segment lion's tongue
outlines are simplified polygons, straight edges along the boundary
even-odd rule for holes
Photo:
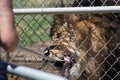
[[[70,65],[70,57],[68,56],[64,56],[64,61],[65,61],[62,71],[62,75],[66,77],[69,75]]]

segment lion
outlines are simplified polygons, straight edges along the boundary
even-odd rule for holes
[[[120,30],[118,26],[120,26],[119,24],[114,21],[112,23],[111,20],[102,15],[94,14],[89,15],[71,14],[57,14],[59,15],[55,15],[54,20],[55,18],[54,25],[51,29],[51,34],[52,40],[45,52],[44,54],[53,58],[57,59],[56,61],[57,63],[58,59],[62,61],[61,74],[63,76],[67,77],[72,80],[92,80],[107,79],[104,77],[105,73],[106,72],[104,72],[107,67],[106,64],[106,59],[109,54],[110,56],[110,50],[111,50],[115,48],[117,44],[118,53],[120,49],[119,50],[120,39],[119,34]],[[116,42],[114,43],[113,41],[115,40]]]
[[[120,68],[119,69],[120,64],[119,61],[120,53],[119,55],[120,49],[120,24],[119,26],[120,20],[119,13],[111,14],[81,14],[78,13],[74,14],[58,14],[54,16],[54,24],[52,28],[51,29],[51,40],[52,40],[50,44],[46,50],[44,54],[48,54],[46,55],[56,59],[57,65],[62,63],[61,75],[67,77],[71,80],[102,80],[115,79],[119,79],[119,76],[117,76],[119,72]],[[72,7],[89,6],[101,6],[103,5],[112,6],[117,4],[113,1],[109,1],[93,0],[75,0],[73,3]],[[120,3],[118,2],[117,3],[118,6]],[[59,61],[60,63],[57,62]],[[111,67],[112,64],[112,69]],[[61,62],[60,60],[61,58]]]

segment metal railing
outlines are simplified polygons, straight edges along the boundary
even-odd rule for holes
[[[12,64],[8,64],[7,66],[7,70],[8,72],[17,76],[23,77],[31,80],[68,80],[63,77],[53,74],[45,72],[35,69],[23,66],[19,66]]]
[[[82,14],[89,13],[110,13],[114,12],[115,13],[119,13],[120,11],[120,6],[105,6],[103,7],[71,7],[57,8],[27,8],[17,9],[13,9],[14,13],[17,14],[58,14],[73,13],[78,13]]]

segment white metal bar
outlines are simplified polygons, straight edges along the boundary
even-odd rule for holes
[[[55,14],[70,13],[119,13],[120,11],[120,6],[100,6],[98,7],[71,7],[57,8],[27,8],[17,9],[13,9],[13,12],[16,14]]]
[[[18,76],[19,76],[33,80],[68,80],[65,78],[60,76],[45,72],[31,68],[22,66],[18,66],[11,64],[10,63],[7,67],[7,71],[12,74],[14,74]]]

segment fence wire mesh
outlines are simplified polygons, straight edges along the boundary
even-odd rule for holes
[[[78,13],[74,14],[59,14],[54,15],[50,14],[34,15],[36,14],[28,15],[15,15],[15,25],[17,30],[19,34],[19,45],[13,53],[12,51],[9,55],[7,54],[7,58],[10,63],[13,63],[19,65],[23,65],[27,66],[52,73],[64,76],[68,78],[70,80],[119,80],[120,78],[120,23],[120,14],[118,13],[114,14],[114,12],[109,13],[111,14],[82,14],[82,15]],[[88,7],[97,6],[116,6],[120,5],[120,0],[13,0],[13,4],[14,8],[30,8],[51,7],[79,7],[90,6]],[[9,77],[10,80],[24,80],[21,78],[15,77],[11,76],[13,77]],[[4,57],[6,54],[3,54],[3,59]],[[26,80],[28,79],[23,79]]]

